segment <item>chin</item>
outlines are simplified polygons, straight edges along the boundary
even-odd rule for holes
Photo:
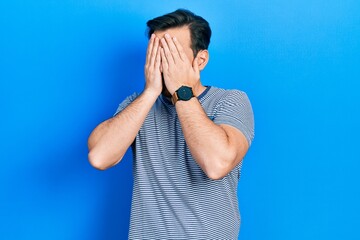
[[[162,94],[167,97],[170,98],[171,98],[171,94],[169,92],[166,87],[163,86]]]

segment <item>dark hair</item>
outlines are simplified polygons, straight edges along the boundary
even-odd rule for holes
[[[183,9],[179,9],[175,11],[155,18],[147,22],[148,32],[149,39],[155,31],[163,31],[172,28],[187,26],[189,27],[191,39],[191,48],[195,57],[200,50],[208,49],[210,41],[211,35],[211,30],[209,24],[206,20],[201,17],[196,15],[188,10]]]

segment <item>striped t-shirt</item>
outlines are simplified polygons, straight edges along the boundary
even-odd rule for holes
[[[129,239],[237,239],[240,226],[240,218],[237,195],[237,189],[242,161],[226,176],[220,180],[212,180],[205,174],[193,158],[185,141],[175,107],[166,96],[160,95],[147,116],[132,145],[133,155],[133,172],[134,180],[130,224]],[[208,87],[198,98],[198,99],[209,118],[216,124],[227,124],[237,128],[244,134],[250,146],[254,136],[254,124],[252,108],[247,96],[244,92],[236,90],[226,90],[214,87]],[[139,95],[135,93],[123,101],[119,106],[115,115],[131,103]]]

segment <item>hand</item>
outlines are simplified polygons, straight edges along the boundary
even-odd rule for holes
[[[162,78],[160,69],[161,59],[159,43],[160,39],[154,35],[156,34],[152,34],[151,38],[150,38],[147,50],[145,69],[145,78],[146,82],[145,89],[146,90],[154,91],[157,95],[160,95],[162,91]]]
[[[200,81],[200,71],[199,71],[197,58],[195,58],[192,65],[185,53],[180,43],[175,37],[171,38],[169,34],[165,34],[165,38],[161,39],[162,48],[161,49],[161,63],[164,80],[167,89],[172,96],[178,88],[184,85],[186,86],[193,87]]]

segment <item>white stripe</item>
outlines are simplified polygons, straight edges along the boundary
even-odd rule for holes
[[[237,195],[237,188],[242,162],[230,172],[227,176],[220,180],[210,180],[193,159],[185,142],[175,108],[167,98],[160,96],[149,113],[133,144],[134,159],[133,164],[134,183],[129,236],[130,239],[237,239],[240,226],[240,218]],[[245,93],[237,90],[226,90],[209,86],[205,93],[199,96],[199,101],[210,118],[217,124],[228,124],[237,128],[243,132],[250,145],[254,136],[254,123],[251,105]],[[121,111],[139,95],[133,94],[120,104],[115,114]]]

